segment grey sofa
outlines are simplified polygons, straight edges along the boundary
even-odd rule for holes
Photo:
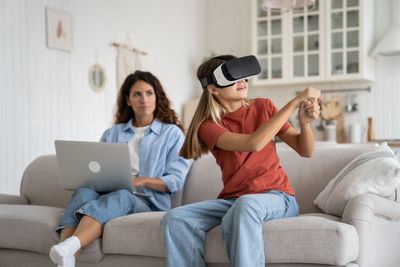
[[[302,158],[290,149],[283,147],[278,150],[282,165],[290,178],[297,195],[301,216],[277,220],[264,223],[263,228],[267,266],[286,266],[301,267],[305,266],[390,267],[400,266],[400,254],[398,250],[400,243],[400,203],[393,200],[369,194],[362,195],[350,200],[346,207],[343,218],[328,215],[323,213],[313,205],[314,198],[341,169],[357,155],[370,149],[368,146],[352,146],[338,145],[333,147],[317,148],[311,159]],[[20,196],[0,195],[0,267],[31,266],[54,266],[47,255],[51,246],[59,241],[59,236],[54,231],[62,216],[70,197],[71,193],[60,188],[55,155],[38,157],[27,168],[23,176]],[[165,266],[165,251],[160,232],[160,222],[164,212],[153,212],[126,216],[115,219],[106,224],[102,238],[95,241],[85,248],[78,259],[77,266]],[[222,186],[219,169],[211,155],[207,155],[193,163],[183,191],[173,198],[173,207],[216,197]],[[229,266],[222,240],[219,233],[219,226],[208,232],[206,240],[205,255],[207,266]]]

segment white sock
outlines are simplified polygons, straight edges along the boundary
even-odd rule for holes
[[[67,258],[65,264],[63,265],[57,265],[57,267],[75,267],[75,257],[69,257],[71,258]]]
[[[67,258],[64,265],[61,267],[75,267],[75,257],[73,256],[68,258]]]
[[[57,265],[57,267],[75,267],[75,257],[73,256],[74,257],[70,257],[65,260],[65,264],[63,265]]]
[[[60,265],[64,267],[74,267],[75,265],[75,261],[74,254],[81,248],[81,244],[79,240],[76,236],[71,236],[62,242],[56,245],[52,246],[51,250],[50,251],[50,257],[53,262],[54,263]]]

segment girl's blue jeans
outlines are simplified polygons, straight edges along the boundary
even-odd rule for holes
[[[65,212],[62,220],[60,224],[56,229],[58,232],[64,228],[69,227],[77,227],[81,218],[86,215],[98,221],[103,227],[106,222],[112,219],[130,214],[151,211],[151,208],[141,199],[137,197],[129,191],[125,189],[115,191],[105,194],[101,194],[89,188],[79,188],[72,196],[70,202]]]
[[[262,226],[263,222],[281,218],[298,216],[298,212],[299,208],[294,196],[278,191],[271,191],[261,194],[254,194],[244,195],[238,198],[209,200],[179,207],[169,211],[162,217],[162,233],[167,252],[167,262],[169,267],[183,266],[188,267],[201,267],[206,266],[205,262],[204,247],[206,232],[217,225],[221,224],[221,234],[224,241],[228,258],[233,266],[242,267],[258,267],[265,266],[265,261],[264,248],[262,234]]]

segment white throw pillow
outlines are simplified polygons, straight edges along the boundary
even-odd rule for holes
[[[385,197],[391,196],[400,183],[400,163],[391,149],[385,143],[371,151],[361,154],[354,159],[335,176],[315,199],[313,203],[326,213],[342,217],[346,205],[349,199],[364,193],[370,193]]]

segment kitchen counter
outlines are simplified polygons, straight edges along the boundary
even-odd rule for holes
[[[387,146],[394,147],[400,147],[400,139],[375,139],[370,142],[373,142],[381,143],[385,142],[389,145]]]
[[[392,149],[397,157],[397,158],[400,162],[400,139],[375,139],[369,142],[377,143],[381,143],[386,142],[391,149]]]

